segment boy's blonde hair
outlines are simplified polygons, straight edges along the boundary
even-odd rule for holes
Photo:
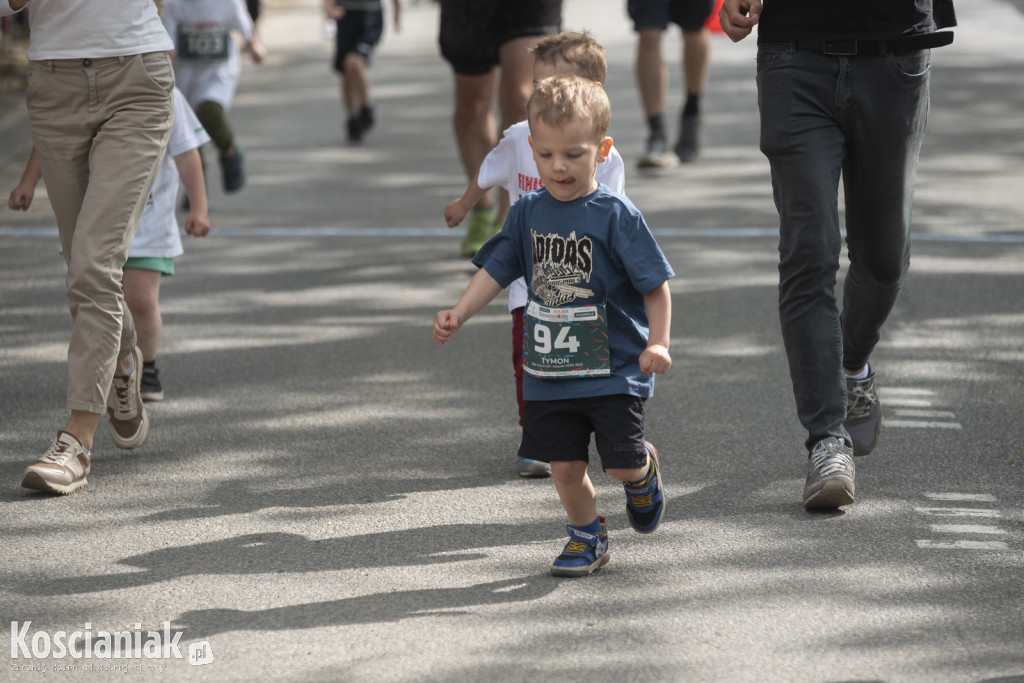
[[[535,61],[551,65],[561,59],[573,69],[573,74],[604,84],[607,74],[607,65],[604,48],[592,38],[588,32],[565,32],[547,35],[540,39],[531,51]]]
[[[528,117],[531,127],[537,119],[553,127],[562,127],[573,121],[586,121],[591,125],[595,140],[601,140],[606,136],[610,120],[610,101],[603,87],[598,83],[588,78],[571,75],[557,75],[545,79],[537,84],[528,102]]]

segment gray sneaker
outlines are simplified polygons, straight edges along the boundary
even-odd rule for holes
[[[517,472],[521,477],[528,478],[543,478],[551,476],[551,467],[549,463],[541,461],[519,457],[517,463]]]
[[[820,441],[814,447],[808,461],[808,473],[803,495],[805,508],[836,508],[854,503],[854,486],[855,471],[852,449],[846,445],[844,440],[829,437]]]
[[[638,168],[669,168],[679,165],[679,159],[674,152],[669,150],[666,141],[663,137],[659,137],[651,136],[647,142],[646,153],[640,159],[638,163]]]
[[[65,431],[58,431],[45,455],[26,469],[23,478],[22,487],[51,493],[68,494],[88,483],[86,478],[90,471],[91,453],[83,447],[75,437]]]
[[[698,113],[697,115],[681,116],[680,136],[675,148],[675,153],[681,163],[689,163],[697,160],[700,154],[700,146],[699,135],[701,123],[701,118]]]
[[[846,416],[844,425],[852,440],[853,453],[856,457],[870,454],[875,447],[879,436],[882,420],[881,406],[874,389],[875,374],[872,372],[867,378],[860,380],[846,379],[847,396],[848,400]]]

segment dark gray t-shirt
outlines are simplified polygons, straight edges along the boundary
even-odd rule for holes
[[[902,36],[932,33],[938,29],[956,26],[953,0],[858,0],[843,2],[832,0],[764,0],[764,9],[758,25],[759,42],[832,39],[839,38],[890,39]]]

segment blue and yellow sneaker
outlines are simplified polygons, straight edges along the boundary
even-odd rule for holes
[[[569,541],[559,556],[555,559],[550,568],[551,575],[565,577],[578,577],[587,576],[607,563],[609,559],[607,532],[604,522],[604,517],[599,516],[596,522],[600,527],[600,532],[592,533],[583,528],[567,524],[567,529],[569,536]]]
[[[657,451],[651,443],[644,441],[650,465],[647,475],[640,482],[623,482],[627,500],[626,507],[628,520],[630,524],[637,532],[646,534],[654,531],[660,523],[664,510],[664,496],[660,476],[660,465]]]

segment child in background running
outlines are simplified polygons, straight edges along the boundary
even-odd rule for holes
[[[175,117],[165,157],[161,164],[149,198],[128,251],[128,258],[123,268],[122,286],[126,303],[134,319],[143,363],[140,395],[144,401],[163,401],[163,391],[155,361],[162,330],[162,318],[159,306],[160,278],[174,274],[174,258],[183,252],[175,210],[180,177],[190,201],[190,211],[185,221],[184,232],[194,237],[205,237],[210,230],[204,181],[199,149],[209,138],[180,91],[174,89]],[[33,149],[19,185],[10,194],[9,207],[14,210],[28,210],[42,173]]]
[[[245,184],[244,152],[236,143],[233,130],[226,116],[236,89],[241,69],[239,56],[231,34],[235,30],[245,38],[245,47],[256,64],[264,62],[265,50],[255,35],[252,19],[243,0],[164,0],[163,24],[175,44],[173,61],[177,85],[183,93],[218,150],[225,193],[238,191]]]
[[[336,44],[333,67],[341,76],[341,99],[347,114],[346,127],[348,142],[359,143],[375,123],[375,113],[370,94],[369,62],[381,37],[383,28],[383,13],[381,0],[323,0],[324,10],[328,19],[336,22],[335,40]],[[399,32],[401,7],[400,0],[392,0],[395,31]]]
[[[597,513],[595,490],[588,474],[590,434],[594,432],[603,470],[624,484],[628,523],[641,534],[654,531],[663,517],[664,499],[657,451],[644,438],[645,401],[653,394],[654,374],[666,373],[672,364],[669,350],[671,299],[667,281],[674,274],[639,211],[627,198],[596,182],[596,167],[610,151],[613,140],[606,136],[611,108],[604,88],[590,80],[574,76],[555,76],[538,83],[528,105],[530,140],[543,188],[523,195],[511,208],[501,232],[479,249],[473,262],[481,267],[454,308],[435,314],[432,339],[443,345],[470,319],[518,277],[526,277],[530,300],[524,319],[524,395],[526,403],[520,456],[550,463],[556,491],[567,514],[569,541],[549,569],[555,576],[586,576],[608,562],[608,536],[603,517]]]
[[[445,218],[449,228],[458,226],[487,190],[495,186],[504,187],[513,203],[527,192],[541,188],[542,184],[529,141],[530,129],[527,121],[521,121],[507,128],[497,146],[487,155],[462,197],[452,201],[445,209]],[[564,32],[543,37],[531,51],[534,59],[534,83],[555,75],[575,75],[603,84],[608,73],[604,48],[585,32]],[[523,376],[522,361],[522,319],[528,297],[525,280],[519,277],[509,288],[508,308],[513,318],[513,363],[519,412],[519,425],[523,426],[524,401],[522,393]],[[617,150],[613,146],[607,158],[597,166],[596,179],[621,195],[624,191],[624,163]],[[517,472],[522,477],[548,477],[551,472],[549,463],[518,457]]]

